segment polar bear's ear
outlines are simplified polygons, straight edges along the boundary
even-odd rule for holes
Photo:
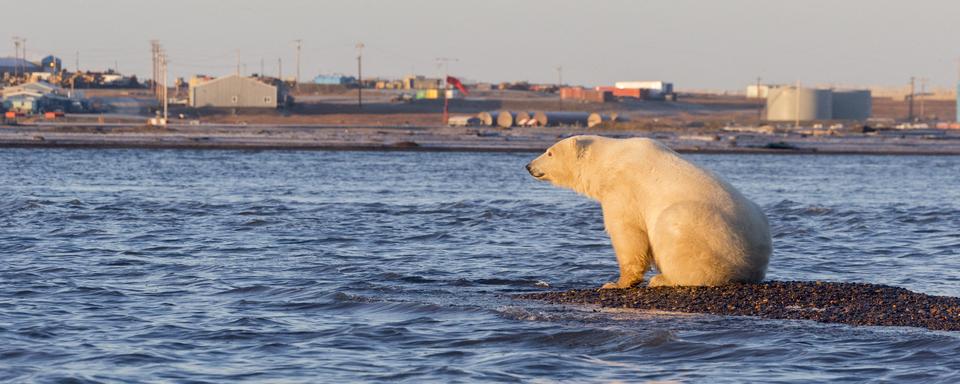
[[[587,150],[594,140],[592,139],[576,139],[575,142],[576,149],[577,159],[582,159],[585,154]]]

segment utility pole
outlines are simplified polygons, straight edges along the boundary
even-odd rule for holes
[[[756,79],[756,97],[761,100],[758,106],[758,122],[763,122],[763,116],[764,104],[765,104],[761,98],[761,84],[762,78],[758,76]]]
[[[299,85],[301,80],[300,76],[301,72],[300,73],[301,54],[302,40],[300,39],[293,40],[296,44],[296,71],[295,88],[299,90]]]
[[[168,76],[167,71],[167,59],[165,53],[161,53],[160,60],[161,65],[162,81],[162,94],[163,100],[162,104],[163,108],[163,125],[167,125],[168,113],[168,87],[167,80]]]
[[[357,53],[358,77],[358,109],[362,109],[362,91],[363,87],[362,76],[362,51],[365,45],[361,42],[356,43]]]
[[[158,84],[159,76],[159,40],[151,40],[152,68],[152,76],[151,80],[154,96],[155,98],[160,99],[160,89]],[[77,71],[79,72],[79,63]],[[79,56],[79,50],[78,52],[78,58]],[[77,61],[79,62],[79,58]]]
[[[265,76],[264,71],[264,61],[263,57],[261,57],[260,62],[260,70],[258,74],[261,79]]]
[[[282,58],[277,57],[279,58],[277,60],[278,64],[278,73],[277,77],[281,84],[283,83],[282,72]]]
[[[241,60],[240,51],[238,48],[236,51],[236,75],[239,76],[240,76],[241,72],[241,68],[240,70],[241,64]]]
[[[925,106],[926,84],[928,79],[924,77],[921,77],[920,80],[921,85],[921,89],[919,95],[919,119],[924,121],[925,117]]]
[[[908,109],[908,122],[912,123],[914,119],[914,109],[915,87],[915,77],[910,77],[910,91]]]
[[[443,82],[443,100],[444,100],[442,117],[444,125],[447,125],[449,116],[448,109],[448,105],[449,99],[447,96],[447,92],[449,85],[447,81],[447,77],[449,77],[449,62],[455,62],[459,60],[455,58],[451,58],[441,57],[434,59],[437,61],[438,65],[442,65],[444,69]]]
[[[562,64],[561,66],[557,66],[556,68],[558,75],[557,90],[559,103],[562,105],[562,94],[561,90],[563,86],[563,69]]]
[[[75,53],[75,69],[74,73],[79,72],[79,62],[80,52],[78,49]]]
[[[16,78],[19,78],[21,71],[21,59],[20,61],[21,44],[25,44],[25,39],[15,35],[12,39],[14,43],[15,47],[15,64],[14,73]]]

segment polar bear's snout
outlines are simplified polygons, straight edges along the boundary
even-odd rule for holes
[[[538,179],[544,176],[544,172],[540,171],[540,170],[533,167],[532,163],[528,163],[525,168],[532,176]]]

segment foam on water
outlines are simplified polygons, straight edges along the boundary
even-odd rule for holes
[[[646,380],[802,382],[836,380],[955,381],[960,371],[960,339],[956,334],[915,329],[853,327],[806,322],[555,306],[512,300],[509,294],[598,286],[616,276],[616,264],[603,229],[598,204],[531,179],[522,168],[531,154],[1,149],[0,154],[0,256],[0,381],[273,381],[296,382],[375,380],[380,381],[642,381]],[[960,296],[960,157],[697,155],[690,158],[724,176],[763,207],[770,219],[776,248],[768,276],[772,279],[850,281],[888,284],[937,295]]]

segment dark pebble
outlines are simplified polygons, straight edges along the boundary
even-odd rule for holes
[[[901,288],[875,284],[796,281],[790,282],[771,281],[757,284],[735,284],[713,287],[637,287],[626,289],[593,289],[521,294],[514,297],[522,299],[539,300],[557,304],[597,305],[603,307],[627,308],[722,315],[749,316],[771,319],[788,319],[811,320],[827,323],[839,323],[860,326],[904,326],[951,331],[960,330],[960,298],[921,294]]]

